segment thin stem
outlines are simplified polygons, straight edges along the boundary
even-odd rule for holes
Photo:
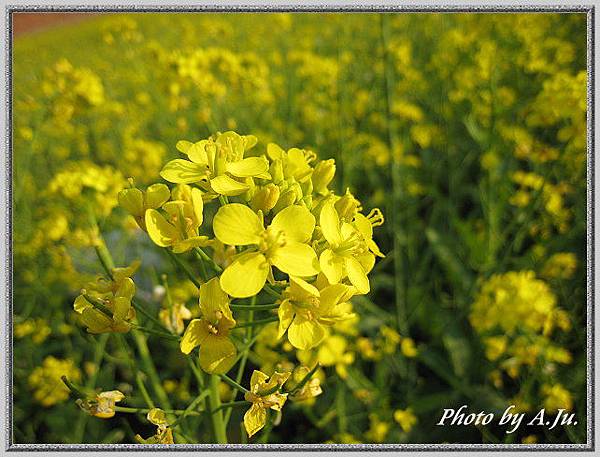
[[[265,284],[264,289],[262,289],[270,295],[277,299],[279,299],[281,298],[281,294],[274,289],[268,284]]]
[[[201,282],[199,282],[186,264],[167,248],[165,248],[165,251],[174,263],[181,268],[189,279],[193,282],[195,286],[199,288],[201,286]]]
[[[277,302],[272,304],[254,305],[230,304],[230,308],[234,310],[243,310],[252,311],[269,310],[276,309],[280,306]]]
[[[155,404],[154,403],[150,397],[143,381],[142,377],[141,372],[137,371],[139,372],[136,375],[136,382],[144,400],[149,408],[155,408]]]
[[[196,397],[192,403],[185,409],[183,414],[174,422],[170,425],[172,427],[178,424],[181,420],[189,415],[202,415],[194,409],[210,394],[210,391],[206,390]]]
[[[147,328],[142,326],[136,325],[134,325],[133,328],[138,331],[158,336],[167,339],[171,340],[180,341],[181,337],[172,334],[159,331]]]
[[[132,300],[132,305],[136,311],[140,312],[142,314],[153,323],[158,326],[159,326],[168,332],[169,331],[160,320],[153,316],[147,311],[146,311],[144,307],[135,301]]]
[[[249,390],[242,386],[238,383],[224,374],[219,375],[219,376],[224,382],[228,384],[232,387],[245,393],[249,393]]]
[[[226,403],[221,404],[217,410],[210,411],[212,412],[210,413],[214,413],[221,410],[226,409],[232,408],[238,406],[248,405],[252,403],[249,401],[244,400],[240,400],[238,401],[233,401]]]
[[[235,329],[239,328],[252,327],[277,321],[280,319],[276,316],[275,316],[267,318],[253,321],[245,322],[238,324],[234,327]]]
[[[217,273],[221,273],[223,270],[215,261],[199,247],[195,247],[194,250],[197,255],[203,260],[207,262]]]
[[[212,374],[214,375],[210,375],[210,390],[209,397],[210,410],[214,412],[210,415],[213,425],[215,441],[220,444],[226,444],[227,440],[226,431],[224,425],[222,411],[219,409],[221,405],[218,387],[219,385],[219,376]]]
[[[131,413],[135,413],[146,414],[152,409],[148,408],[141,408],[129,407],[115,406],[114,409],[116,412]],[[183,410],[163,410],[169,414],[187,416],[187,415],[200,416],[200,412]]]

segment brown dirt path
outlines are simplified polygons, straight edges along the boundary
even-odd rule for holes
[[[16,12],[12,14],[12,26],[13,36],[16,37],[32,32],[52,27],[64,25],[80,21],[99,14],[107,14],[105,13],[62,13],[46,12],[40,13]]]

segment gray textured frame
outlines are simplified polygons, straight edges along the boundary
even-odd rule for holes
[[[5,221],[4,245],[1,249],[7,268],[2,300],[5,304],[4,341],[6,380],[5,392],[4,437],[6,451],[80,451],[305,451],[463,451],[510,451],[595,451],[595,370],[594,363],[595,337],[594,333],[595,267],[595,124],[595,5],[541,5],[537,6],[483,5],[458,6],[454,5],[373,5],[369,4],[355,5],[236,5],[228,6],[224,4],[187,5],[9,5],[5,6],[5,45],[6,123],[5,158],[6,188],[3,193],[3,210]],[[99,444],[15,444],[12,440],[12,368],[13,352],[12,317],[13,305],[12,282],[13,271],[12,248],[12,32],[12,13],[19,12],[233,12],[387,12],[411,13],[420,12],[531,12],[586,13],[587,17],[587,241],[587,294],[587,346],[587,442],[583,444],[536,444],[532,445],[516,444],[408,444],[229,444],[225,445],[213,444],[146,445],[130,444],[107,445]]]

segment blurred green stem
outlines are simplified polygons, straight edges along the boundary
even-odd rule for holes
[[[210,386],[209,401],[212,421],[214,433],[214,437],[217,443],[226,445],[227,441],[225,426],[223,419],[223,411],[219,409],[221,405],[219,391],[219,376],[212,374],[209,382]]]

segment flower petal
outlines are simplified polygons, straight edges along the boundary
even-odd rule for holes
[[[118,194],[118,201],[119,205],[132,215],[138,217],[143,215],[144,211],[143,192],[136,188],[130,188],[122,190]]]
[[[321,229],[326,240],[332,245],[338,245],[342,241],[341,237],[339,217],[333,202],[328,202],[322,207],[319,220]]]
[[[194,183],[207,178],[207,168],[205,165],[199,164],[183,159],[176,159],[167,163],[160,172],[160,176],[167,181],[174,183]]]
[[[198,142],[191,145],[184,153],[188,155],[189,158],[192,162],[206,166],[210,165],[209,164],[208,156],[206,150],[207,140],[203,140]]]
[[[162,247],[170,246],[179,240],[180,236],[176,228],[167,221],[157,210],[150,209],[145,212],[145,222],[148,234],[154,243]]]
[[[146,209],[150,208],[154,209],[158,208],[168,201],[170,197],[170,189],[164,184],[159,183],[151,185],[147,188],[145,196],[145,203]]]
[[[222,336],[210,335],[202,344],[200,350],[200,357],[199,359],[201,368],[208,373],[219,374],[224,374],[230,369],[235,361],[237,350],[235,346],[229,338]]]
[[[203,219],[203,212],[204,204],[202,196],[202,192],[197,188],[193,188],[191,192],[193,210],[196,220],[194,224],[198,226],[202,225]]]
[[[263,428],[266,424],[267,418],[266,410],[258,405],[253,403],[249,410],[247,410],[244,416],[244,425],[249,438],[251,437]]]
[[[249,186],[243,183],[241,183],[226,175],[222,174],[214,178],[210,181],[211,186],[214,192],[221,195],[230,196],[236,196],[241,194],[245,192],[249,189]]]
[[[175,243],[172,248],[174,253],[181,253],[186,252],[190,250],[195,247],[202,247],[207,246],[210,242],[208,236],[195,236]]]
[[[260,217],[248,207],[238,203],[233,203],[221,207],[217,212],[213,221],[213,229],[216,237],[224,244],[242,246],[260,243],[260,235],[264,230]]]
[[[264,157],[251,157],[235,162],[228,162],[226,165],[226,171],[237,177],[253,177],[268,172],[269,166],[267,159]]]
[[[338,256],[330,249],[327,249],[321,253],[319,261],[320,265],[322,271],[325,275],[330,284],[335,284],[339,283],[343,276],[344,272],[344,262],[342,257]]]
[[[268,229],[284,232],[287,240],[295,241],[300,243],[304,243],[310,240],[315,226],[315,218],[306,207],[302,206],[294,205],[286,208],[279,212],[273,219]]]
[[[207,320],[212,321],[218,320],[217,311],[218,311],[235,325],[235,320],[233,319],[229,305],[229,298],[225,292],[221,288],[219,278],[215,277],[200,286],[199,293],[199,303],[202,314]]]
[[[278,339],[280,339],[285,333],[292,322],[294,315],[293,307],[288,299],[283,300],[278,309],[279,324],[278,329]]]
[[[298,315],[296,317],[290,326],[288,332],[288,338],[291,344],[298,349],[307,350],[314,347],[320,343],[325,336],[325,332],[322,326],[317,322],[312,320],[308,320]]]
[[[282,271],[291,275],[302,277],[306,277],[315,275],[319,273],[319,263],[315,252],[312,247],[307,244],[294,242],[288,242],[282,247],[275,249],[270,259],[275,266]]]
[[[225,270],[221,276],[220,280],[220,284],[223,290],[232,297],[241,298],[246,298],[256,295],[263,287],[265,283],[270,269],[265,257],[260,253],[255,252],[243,254],[236,258]]]
[[[204,343],[206,339],[210,334],[208,328],[206,321],[199,319],[193,319],[188,325],[180,343],[180,349],[183,354],[188,354],[196,347]]]
[[[360,294],[367,294],[370,290],[370,286],[368,278],[362,266],[359,261],[352,257],[345,258],[345,266],[348,274],[348,278]]]

